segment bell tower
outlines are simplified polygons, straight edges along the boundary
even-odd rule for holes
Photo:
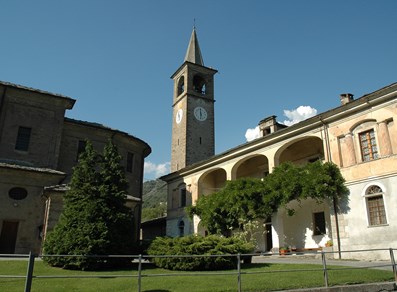
[[[214,76],[218,71],[204,66],[195,28],[193,29],[184,62],[171,77],[174,81],[173,108],[172,138],[171,157],[171,172],[173,172],[195,163],[206,159],[214,155],[215,151],[214,120]]]

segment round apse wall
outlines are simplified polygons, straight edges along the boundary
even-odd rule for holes
[[[8,195],[9,193],[9,197],[15,200],[22,200],[26,198],[28,194],[27,190],[23,188],[19,187],[15,187],[11,189],[10,188]]]

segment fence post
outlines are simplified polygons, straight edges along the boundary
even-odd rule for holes
[[[142,256],[143,255],[139,254],[138,270],[138,292],[141,292],[141,278],[142,262]]]
[[[241,257],[240,253],[238,254],[237,255],[237,262],[238,278],[238,292],[241,292]]]
[[[30,292],[31,290],[32,281],[35,258],[35,256],[30,250],[29,256],[29,260],[27,270],[27,272],[25,284],[25,292]]]
[[[326,259],[324,251],[321,251],[322,262],[323,266],[324,279],[325,283],[325,287],[328,288],[328,275],[327,270]]]
[[[392,248],[389,248],[390,255],[392,267],[394,278],[397,283],[397,275],[396,264],[394,256],[394,253]]]

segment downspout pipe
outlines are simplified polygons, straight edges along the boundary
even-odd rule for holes
[[[336,228],[337,238],[338,252],[338,256],[340,260],[341,258],[341,250],[340,233],[339,229],[338,216],[337,198],[335,195],[333,198],[333,206],[335,214]]]
[[[332,202],[333,200],[333,206],[335,218],[335,222],[336,232],[338,251],[338,256],[340,260],[341,258],[341,247],[340,234],[338,216],[338,201],[337,196],[334,196]],[[329,139],[328,126],[320,116],[320,119],[323,124],[323,128],[327,152],[327,160],[328,162],[332,162],[332,157],[330,149],[330,143]]]

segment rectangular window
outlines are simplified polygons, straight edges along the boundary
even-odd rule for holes
[[[19,127],[15,147],[16,150],[24,151],[28,151],[30,140],[31,134],[31,130],[33,129],[26,127]]]
[[[326,234],[326,225],[324,212],[316,212],[318,213],[313,213],[313,220],[314,230],[313,235],[321,235]]]
[[[180,207],[185,207],[186,205],[186,189],[181,189],[180,192],[181,198],[180,203]]]
[[[376,143],[375,134],[374,130],[372,128],[371,130],[364,132],[360,133],[359,136],[361,150],[362,158],[363,161],[368,161],[373,160],[378,158],[378,151]]]
[[[369,225],[372,226],[387,224],[386,217],[385,208],[384,204],[383,197],[382,195],[378,195],[376,196],[368,197],[367,200],[369,219]]]
[[[80,154],[84,152],[86,147],[86,141],[82,140],[79,140],[78,145],[77,153],[76,157],[76,161],[78,161]]]
[[[127,160],[126,171],[132,173],[133,167],[134,154],[130,152],[128,152],[127,155]]]

